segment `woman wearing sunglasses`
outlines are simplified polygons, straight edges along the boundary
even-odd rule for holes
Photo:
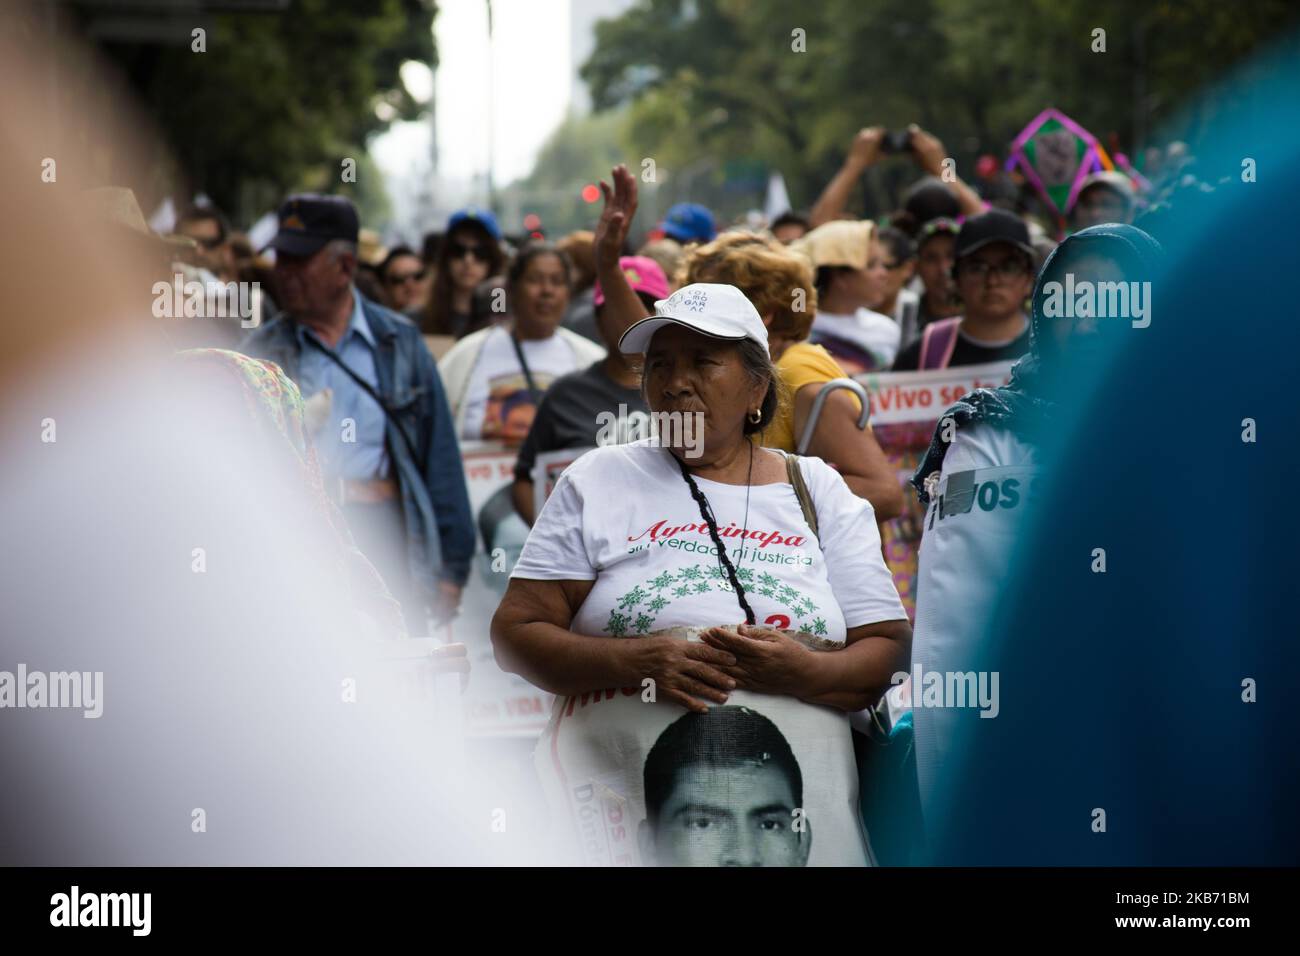
[[[426,267],[420,256],[407,246],[397,246],[391,250],[377,269],[378,276],[384,296],[384,304],[393,310],[415,320],[427,309]]]
[[[485,280],[501,274],[504,264],[504,256],[500,244],[502,236],[495,218],[490,211],[471,209],[460,210],[451,216],[435,263],[432,293],[420,328],[425,334],[448,335],[461,338],[483,326],[482,319],[475,319],[472,306],[475,288]]]

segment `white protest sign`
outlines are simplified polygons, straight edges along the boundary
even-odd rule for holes
[[[540,514],[542,507],[554,488],[556,482],[566,468],[584,454],[593,449],[589,447],[572,449],[560,449],[542,453],[536,456],[532,474],[534,493],[534,514]]]
[[[528,530],[501,492],[512,483],[517,452],[498,442],[462,442],[461,452],[477,540],[471,574],[462,596],[461,612],[450,627],[450,640],[466,643],[472,674],[464,699],[464,725],[467,736],[535,737],[547,723],[552,696],[514,675],[505,673],[496,665],[489,634],[490,622],[506,586],[510,572]],[[489,550],[484,543],[484,530],[492,537],[493,549]]]

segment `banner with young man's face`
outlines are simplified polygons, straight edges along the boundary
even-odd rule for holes
[[[787,697],[732,691],[728,703],[698,714],[656,697],[652,684],[556,698],[552,720],[535,749],[535,765],[559,821],[570,825],[561,838],[570,863],[597,866],[862,866],[872,861],[860,822],[857,770],[847,714]]]

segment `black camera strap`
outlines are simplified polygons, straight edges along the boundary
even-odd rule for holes
[[[387,403],[375,389],[339,357],[336,352],[326,347],[311,334],[302,336],[312,345],[325,355],[368,395],[372,398],[401,437],[414,463],[419,467],[419,456],[415,445]]]
[[[523,351],[520,341],[512,330],[510,336],[516,355],[522,370],[534,405],[540,404],[541,393],[537,388]]]

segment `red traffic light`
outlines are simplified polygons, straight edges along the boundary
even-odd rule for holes
[[[581,195],[584,201],[588,203],[595,203],[600,197],[600,191],[596,185],[592,184],[588,184],[583,187]]]

